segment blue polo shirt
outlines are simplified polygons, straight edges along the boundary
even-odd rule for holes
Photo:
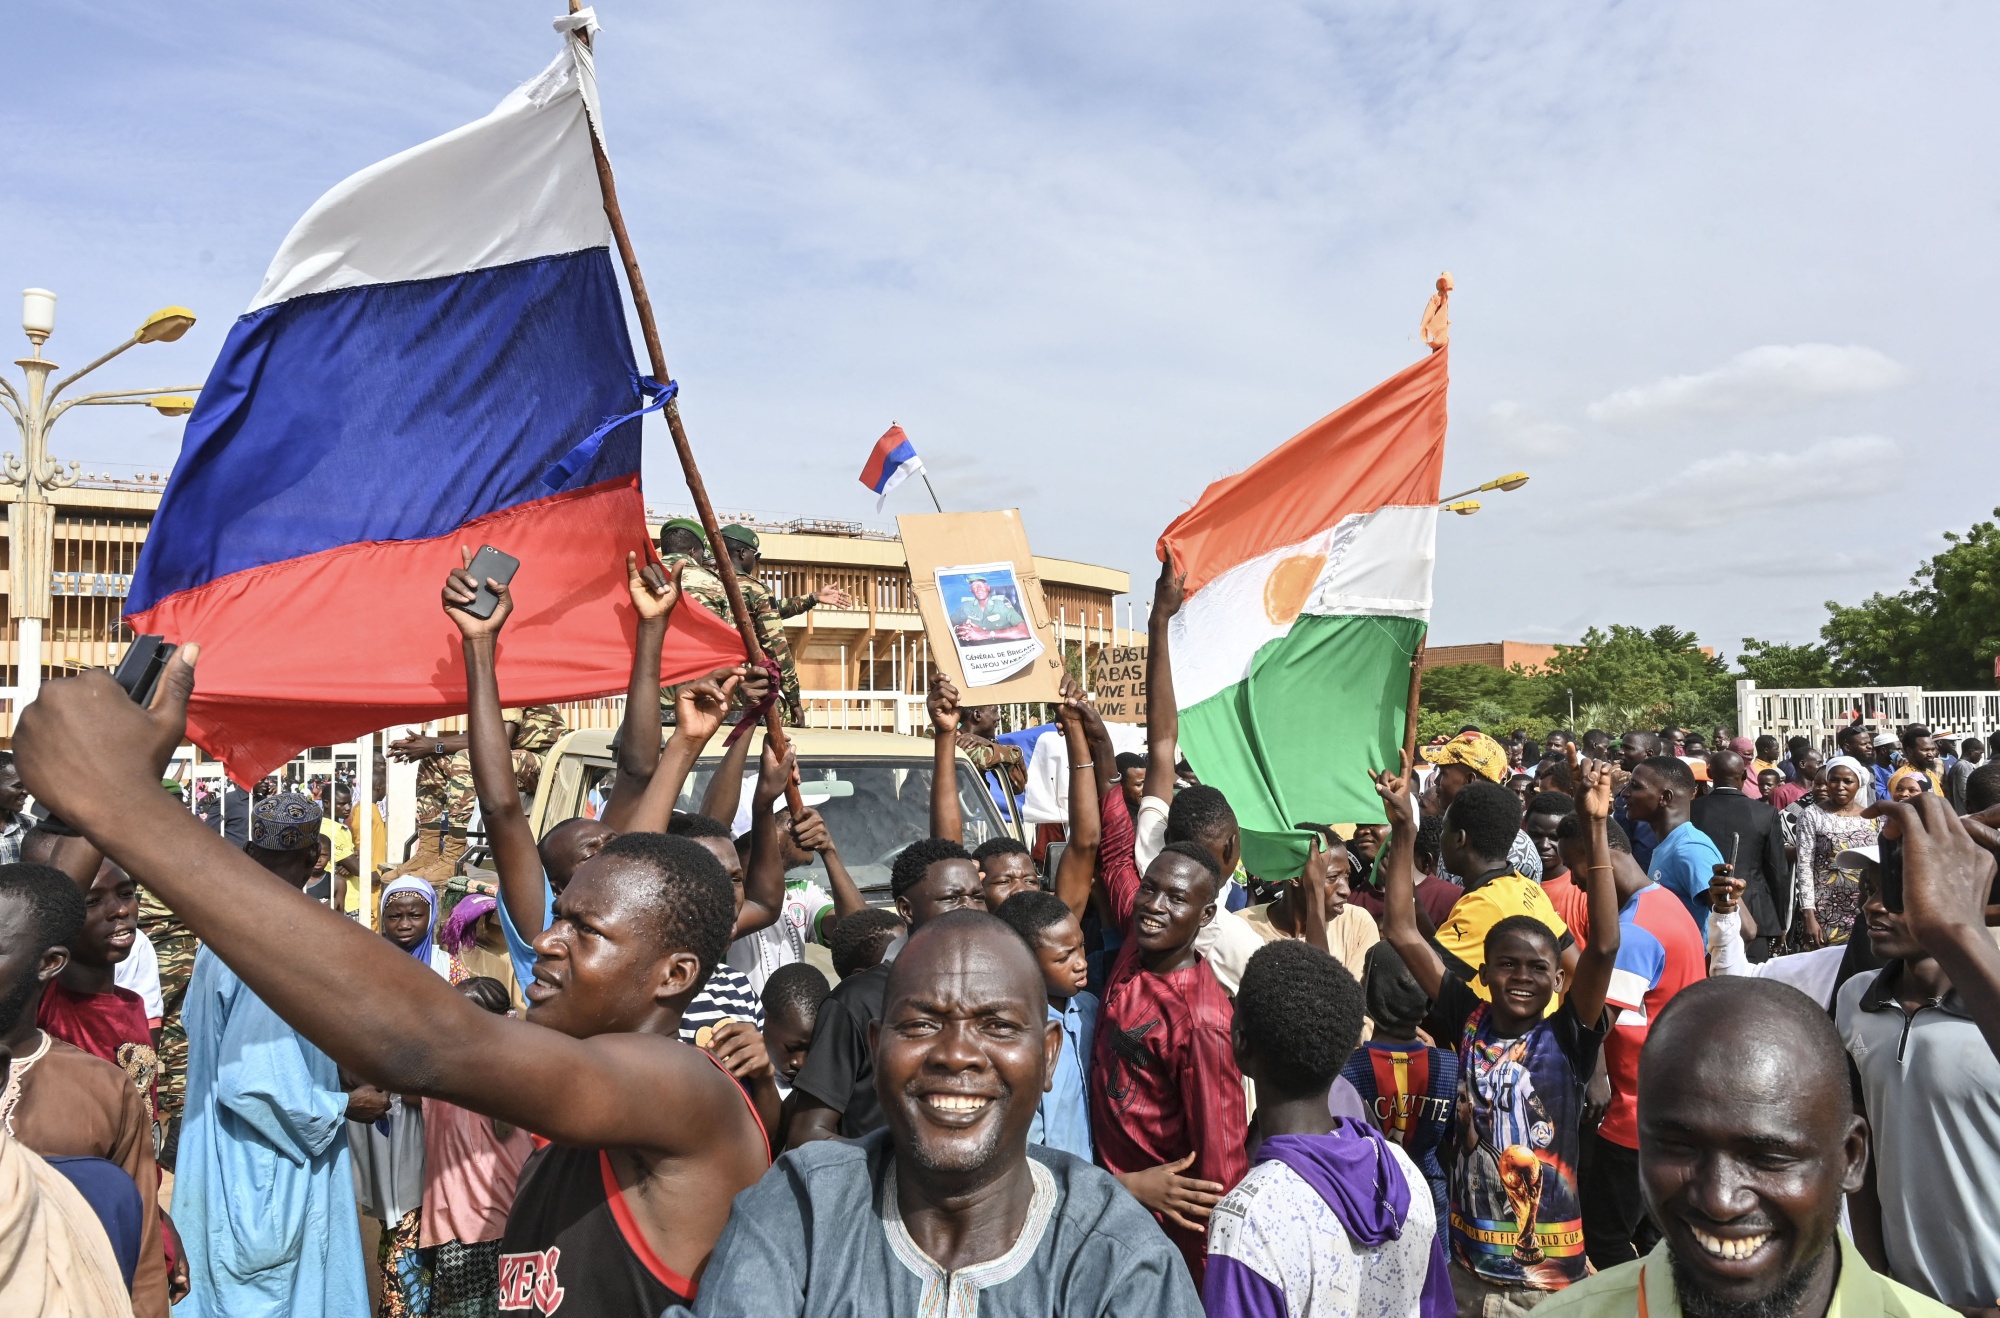
[[[1048,1018],[1063,1027],[1064,1041],[1051,1086],[1041,1099],[1029,1129],[1028,1141],[1066,1152],[1086,1161],[1093,1159],[1093,1146],[1090,1134],[1086,1069],[1092,1053],[1100,1000],[1086,991],[1073,996],[1065,1007],[1048,1006]]]
[[[1710,908],[1700,898],[1708,892],[1716,865],[1726,863],[1714,841],[1688,821],[1673,829],[1654,849],[1649,864],[1649,874],[1652,880],[1673,893],[1684,905],[1705,937]]]

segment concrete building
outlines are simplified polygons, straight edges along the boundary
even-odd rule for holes
[[[1511,669],[1518,665],[1532,672],[1540,669],[1555,653],[1556,647],[1552,645],[1511,641],[1494,642],[1448,646],[1429,646],[1424,651],[1422,665],[1425,669],[1453,665],[1474,664],[1501,669]]]

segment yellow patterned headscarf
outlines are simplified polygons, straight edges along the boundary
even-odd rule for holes
[[[1435,765],[1454,764],[1464,765],[1491,782],[1498,783],[1505,781],[1508,769],[1506,752],[1498,742],[1485,734],[1476,731],[1463,733],[1441,746],[1423,748],[1421,753],[1426,760]]]

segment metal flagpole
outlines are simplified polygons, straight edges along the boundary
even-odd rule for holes
[[[919,474],[933,501],[934,507],[938,512],[942,513],[942,507],[928,478],[927,472],[920,469]]]
[[[765,655],[733,564],[723,548],[718,522],[679,413],[677,399],[669,400],[663,411],[689,491],[713,553],[716,574],[721,580],[749,660],[758,666],[765,662]],[[618,200],[615,182],[598,122],[590,120],[593,155],[605,212],[619,252],[642,331],[653,376],[663,386],[671,381],[653,309]],[[774,702],[765,715],[767,734],[774,752],[782,758],[787,745],[779,702]],[[802,816],[805,807],[796,782],[787,784],[787,798],[793,819]],[[567,35],[590,49],[589,32],[572,31]],[[582,8],[580,0],[570,0],[569,10],[573,15]]]

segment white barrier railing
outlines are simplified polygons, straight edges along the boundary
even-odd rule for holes
[[[2000,728],[2000,691],[1928,691],[1916,686],[1845,687],[1802,689],[1761,689],[1751,680],[1737,681],[1738,731],[1744,736],[1774,735],[1782,742],[1793,736],[1807,736],[1823,749],[1831,748],[1836,730],[1858,721],[1875,732],[1898,733],[1903,726],[1920,723],[1941,737],[1988,736]]]

